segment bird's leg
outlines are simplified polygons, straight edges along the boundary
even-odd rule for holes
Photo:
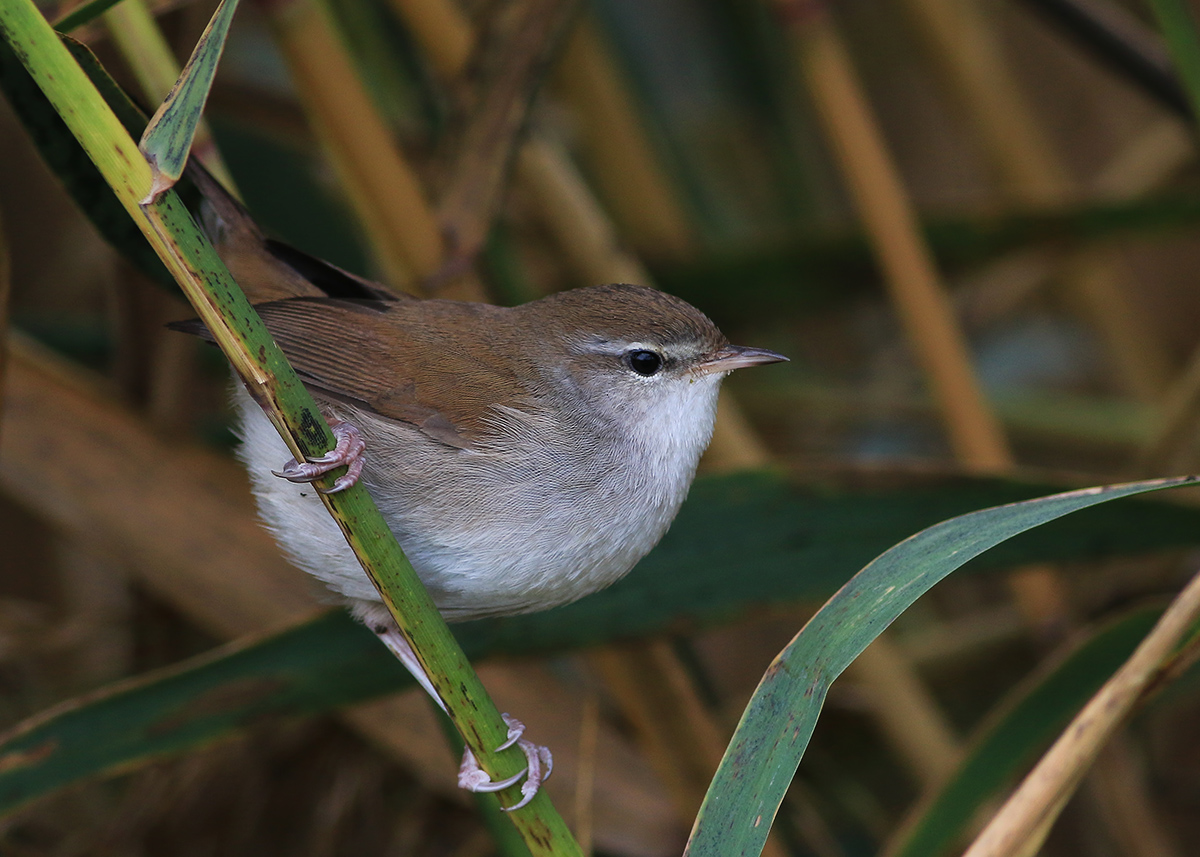
[[[331,420],[331,429],[337,441],[335,448],[318,457],[299,464],[294,457],[279,471],[272,471],[275,475],[293,482],[302,483],[314,481],[337,467],[346,466],[348,471],[336,480],[333,486],[322,493],[332,494],[345,490],[357,482],[363,467],[362,453],[365,449],[365,443],[359,431],[353,424],[338,420]]]
[[[507,714],[502,714],[503,719],[508,729],[506,741],[496,748],[498,752],[517,744],[526,757],[526,767],[511,777],[494,782],[481,767],[469,747],[465,748],[459,771],[458,782],[459,787],[472,792],[496,792],[514,785],[524,777],[525,781],[521,787],[522,799],[512,806],[501,808],[505,811],[512,811],[523,807],[535,796],[541,785],[552,774],[553,760],[549,749],[523,739],[524,724]],[[389,615],[382,615],[382,605],[357,606],[355,612],[407,669],[441,709],[446,713],[446,707],[410,646]]]

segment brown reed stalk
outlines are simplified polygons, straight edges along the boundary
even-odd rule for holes
[[[916,215],[857,80],[851,60],[829,15],[820,3],[809,0],[774,0],[774,8],[792,43],[802,75],[812,95],[820,119],[884,273],[886,287],[940,409],[956,459],[971,473],[1002,473],[1015,464],[1001,426],[986,403],[972,369],[969,353],[930,251],[920,235]],[[1052,569],[1041,567],[1018,570],[1009,580],[1022,612],[1039,628],[1060,627],[1068,611],[1065,595]]]
[[[319,0],[280,0],[263,4],[301,100],[316,133],[328,154],[387,280],[395,286],[414,293],[439,270],[443,261],[443,243],[434,214],[413,168],[397,144],[361,82],[345,46]]]
[[[443,83],[448,85],[458,83],[467,66],[476,45],[475,33],[470,22],[457,5],[445,0],[391,0],[392,7],[407,26],[424,52],[425,57]]]
[[[533,137],[519,150],[516,168],[518,180],[534,199],[541,213],[542,219],[575,275],[585,283],[622,282],[651,284],[650,275],[637,258],[623,248],[615,230],[582,177],[561,148],[540,137]]]
[[[683,258],[690,252],[694,240],[688,220],[657,158],[635,108],[629,89],[590,15],[585,15],[578,23],[564,51],[557,78],[562,95],[580,122],[579,144],[602,196],[629,239],[645,254],[663,258]]]
[[[1191,633],[1200,614],[1200,574],[1196,574],[1177,597],[1125,664],[1113,675],[1075,718],[966,851],[963,857],[1023,857],[1037,852],[1055,820],[1096,757],[1124,722],[1137,703],[1153,688],[1163,666],[1179,643]]]
[[[1000,181],[1000,192],[1012,202],[1030,209],[1061,207],[1074,202],[1083,194],[1047,138],[1011,72],[980,6],[972,0],[905,0],[910,14],[946,73],[941,77],[956,95]],[[1100,249],[1071,254],[1062,264],[1065,284],[1074,294],[1078,305],[1105,342],[1120,380],[1131,395],[1148,402],[1158,398],[1169,374],[1167,355],[1117,278],[1115,258]]]
[[[1000,426],[986,404],[972,370],[969,353],[929,249],[921,239],[917,219],[852,68],[852,63],[828,15],[804,3],[781,0],[775,4],[792,40],[801,70],[836,158],[885,275],[885,283],[942,413],[956,458],[972,473],[1002,473],[1013,464]]]

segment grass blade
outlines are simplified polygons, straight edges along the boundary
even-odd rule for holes
[[[143,133],[139,147],[154,172],[152,187],[142,204],[149,204],[179,180],[187,161],[221,55],[238,0],[222,0],[201,35],[191,56],[173,87],[157,110]]]
[[[374,637],[342,611],[337,611],[269,637],[243,640],[166,669],[155,671],[57,706],[25,722],[0,739],[0,818],[38,797],[87,777],[131,769],[140,764],[198,749],[263,718],[285,714],[293,716],[319,712],[389,692],[412,682],[410,676]]]
[[[685,853],[694,857],[759,854],[786,790],[804,753],[831,683],[873,640],[926,591],[963,564],[1009,538],[1070,513],[1114,499],[1195,482],[1197,477],[1180,477],[1077,491],[975,512],[938,524],[900,543],[869,564],[830,599],[774,661],[747,706],[699,814]]]

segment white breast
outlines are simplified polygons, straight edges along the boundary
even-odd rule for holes
[[[477,450],[449,449],[406,425],[361,412],[339,410],[339,415],[360,427],[367,445],[363,481],[440,609],[451,620],[534,611],[568,603],[617,581],[658,542],[679,509],[711,433],[719,378],[677,384],[623,434],[572,430],[515,412],[497,417],[509,427],[496,442]],[[311,486],[294,484],[272,475],[291,455],[251,397],[239,390],[235,399],[242,420],[240,457],[249,470],[261,516],[291,560],[349,600],[378,601],[378,595]]]

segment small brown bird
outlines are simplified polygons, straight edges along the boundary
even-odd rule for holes
[[[681,299],[634,284],[573,289],[516,307],[404,297],[263,236],[243,208],[211,178],[194,175],[206,198],[203,220],[215,246],[306,386],[320,402],[339,439],[338,448],[317,460],[280,466],[288,450],[253,400],[239,388],[236,398],[243,442],[238,453],[249,470],[261,515],[291,560],[345,598],[354,614],[377,633],[435,698],[436,693],[338,529],[311,488],[298,486],[343,465],[350,467],[333,491],[362,480],[443,615],[451,621],[538,611],[574,601],[618,581],[658,542],[676,515],[711,436],[720,381],[735,368],[787,360],[773,351],[731,345],[705,315]],[[552,765],[548,751],[521,739],[521,723],[508,718],[511,740],[525,751],[529,767],[510,782],[492,783],[467,751],[459,784],[474,791],[499,790],[526,776],[520,807],[530,800]],[[175,328],[206,335],[200,322],[183,322]]]

